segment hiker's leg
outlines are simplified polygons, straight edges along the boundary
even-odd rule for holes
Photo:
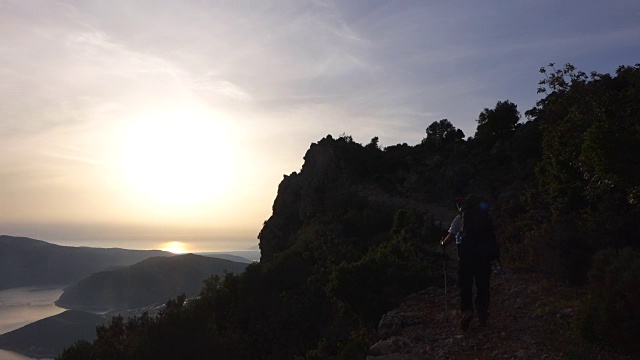
[[[475,302],[476,310],[480,320],[488,315],[488,311],[490,299],[490,283],[491,265],[489,261],[480,260],[475,265],[475,272],[477,292]]]
[[[467,260],[460,259],[459,266],[459,273],[458,284],[460,288],[461,305],[461,310],[460,329],[466,332],[473,318],[473,287],[474,277],[472,264]]]
[[[472,263],[467,260],[460,259],[459,265],[458,278],[458,285],[460,289],[460,296],[461,300],[460,307],[462,313],[469,312],[473,312],[473,285],[474,279],[473,268]]]

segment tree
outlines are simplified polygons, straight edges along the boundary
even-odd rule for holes
[[[526,114],[540,123],[543,134],[543,157],[536,170],[539,188],[547,204],[555,237],[554,244],[565,264],[571,263],[571,257],[578,253],[592,254],[601,249],[612,247],[639,246],[640,227],[637,222],[640,211],[638,199],[640,179],[640,100],[640,64],[633,67],[619,67],[615,76],[593,73],[587,75],[569,64],[557,71],[551,63],[552,71],[540,70],[547,78],[539,83],[545,87],[539,91],[548,95]],[[585,282],[591,256],[582,256],[566,270],[573,272],[578,268],[581,273],[569,273],[562,275]],[[560,231],[567,224],[574,224],[570,231]]]
[[[423,139],[422,143],[438,148],[446,144],[450,144],[463,139],[465,135],[460,129],[456,129],[448,119],[442,119],[442,120],[433,122],[432,124],[427,127],[426,131],[427,137]]]
[[[91,342],[84,340],[78,340],[70,347],[64,350],[56,359],[77,360],[83,360],[92,358],[93,354],[93,346]]]
[[[365,145],[365,148],[369,149],[380,150],[379,143],[379,139],[377,136],[372,138],[369,144]]]
[[[476,131],[475,138],[489,143],[492,145],[499,140],[503,140],[510,137],[514,131],[520,119],[520,114],[517,108],[517,105],[507,100],[505,101],[499,101],[496,105],[494,109],[485,108],[479,116],[477,120],[478,124]]]

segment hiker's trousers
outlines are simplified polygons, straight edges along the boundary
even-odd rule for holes
[[[490,284],[491,262],[483,256],[470,256],[459,259],[458,285],[460,288],[461,304],[461,310],[463,313],[468,311],[473,312],[474,308],[473,293],[474,282],[476,287],[475,310],[476,314],[485,314],[488,310],[490,298]]]

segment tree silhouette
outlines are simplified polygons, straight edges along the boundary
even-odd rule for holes
[[[427,137],[423,139],[422,143],[434,148],[440,148],[447,144],[449,144],[463,140],[465,136],[461,129],[456,129],[454,125],[447,119],[441,119],[443,120],[436,121],[427,127],[426,131]]]
[[[499,140],[503,140],[511,136],[516,127],[520,119],[520,114],[515,104],[508,100],[504,101],[499,101],[493,109],[485,108],[479,116],[477,120],[478,125],[475,134],[475,138],[491,145],[495,144]]]

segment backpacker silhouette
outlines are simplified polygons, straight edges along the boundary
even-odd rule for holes
[[[499,260],[499,249],[492,221],[488,211],[488,204],[473,196],[468,196],[460,205],[462,220],[462,231],[456,235],[456,243],[458,247],[458,254],[460,258],[473,257],[483,257],[490,261]]]

